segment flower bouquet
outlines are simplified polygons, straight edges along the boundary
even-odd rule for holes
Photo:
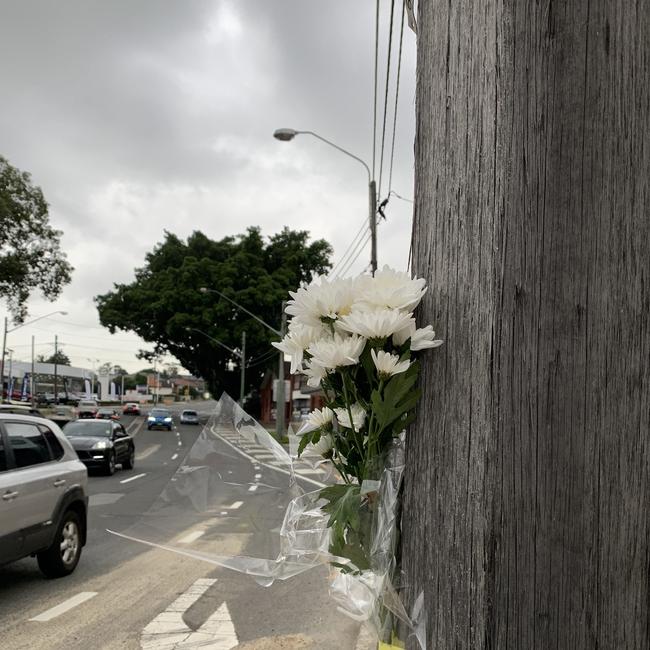
[[[341,483],[321,489],[322,509],[329,516],[331,564],[340,572],[333,585],[333,593],[348,594],[356,590],[373,597],[357,596],[357,602],[375,601],[356,614],[358,618],[372,619],[380,641],[394,640],[394,617],[409,619],[399,608],[393,586],[398,535],[398,496],[402,476],[403,438],[406,427],[415,418],[414,410],[419,398],[417,352],[440,346],[431,325],[419,329],[412,314],[426,290],[424,281],[385,267],[373,277],[363,275],[353,279],[318,279],[292,293],[285,312],[292,317],[284,340],[273,345],[291,357],[291,371],[305,373],[309,387],[323,390],[325,406],[311,413],[301,430],[298,455],[308,452],[327,458],[340,474]]]

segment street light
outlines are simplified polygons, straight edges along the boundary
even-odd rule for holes
[[[18,325],[8,330],[8,318],[5,316],[4,323],[4,329],[2,349],[2,355],[0,365],[0,383],[2,387],[2,399],[4,399],[4,378],[5,364],[6,344],[7,334],[45,318],[58,314],[61,315],[67,315],[66,311],[57,310],[24,323]]]
[[[240,404],[243,408],[245,387],[245,366],[246,362],[245,357],[246,335],[245,331],[242,332],[242,343],[241,352],[238,352],[200,329],[191,327],[185,327],[185,331],[194,331],[199,333],[239,358],[241,371],[240,374]]]
[[[376,215],[377,206],[376,185],[368,166],[363,160],[340,146],[312,131],[304,130],[296,130],[288,128],[281,128],[276,130],[273,135],[277,140],[285,142],[290,141],[297,135],[304,134],[310,135],[318,139],[362,164],[366,171],[368,176],[369,198],[369,224],[371,236],[371,270],[373,277],[377,268],[377,243],[376,228],[377,224]]]
[[[280,351],[279,356],[278,379],[278,387],[276,393],[276,428],[279,440],[284,434],[285,397],[284,384],[284,353]],[[200,286],[199,291],[204,294],[213,292],[231,303],[236,307],[250,316],[282,339],[286,328],[286,323],[285,304],[283,300],[281,310],[281,328],[279,331],[241,305],[218,290]],[[279,407],[282,403],[282,408]]]

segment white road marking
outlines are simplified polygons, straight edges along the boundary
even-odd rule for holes
[[[146,447],[144,451],[140,452],[136,455],[136,459],[139,460],[146,458],[156,452],[161,448],[161,444],[156,444]]]
[[[182,443],[179,439],[178,444],[179,447],[182,446]]]
[[[254,477],[255,479],[259,479],[263,476],[259,473],[257,475],[256,473]]]
[[[183,594],[176,599],[168,608],[153,619],[143,630],[140,641],[140,645],[143,650],[171,650],[204,647],[213,650],[230,650],[238,645],[239,641],[227,606],[225,602],[208,618],[198,630],[192,631],[183,620],[183,614],[202,597],[211,586],[216,583],[215,579],[204,578],[198,580]]]
[[[45,622],[49,621],[55,618],[95,596],[96,596],[98,592],[81,592],[78,594],[70,598],[58,605],[30,619],[30,621]]]
[[[100,494],[90,495],[89,500],[89,506],[92,507],[97,506],[110,505],[115,503],[125,495],[121,493],[98,493]]]
[[[232,510],[235,509],[239,509],[243,504],[243,502],[241,501],[237,501],[227,507]]]
[[[258,485],[251,485],[248,490],[249,492],[253,492],[257,490],[258,489]]]
[[[211,430],[212,434],[219,438],[236,452],[252,461],[255,461],[255,459],[235,445],[230,442],[215,430],[215,425],[212,425]],[[292,477],[292,472],[288,469],[267,463],[263,462],[259,464]],[[298,474],[296,478],[313,484],[319,487],[327,487],[327,484],[309,477]],[[290,462],[286,462],[286,466],[291,467]]]
[[[227,516],[229,513],[226,511],[222,511],[220,514],[223,516]]]
[[[178,453],[175,453],[171,458],[171,460],[174,460],[178,458]]]
[[[123,484],[130,482],[143,477],[146,476],[146,473],[142,473],[131,477],[127,479],[121,480],[120,483]]]
[[[189,544],[203,536],[204,532],[205,531],[200,530],[192,532],[177,541],[183,544]]]

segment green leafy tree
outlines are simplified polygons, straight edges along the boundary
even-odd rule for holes
[[[22,322],[27,314],[26,302],[34,289],[40,289],[46,299],[53,300],[59,296],[64,285],[70,282],[72,269],[60,247],[60,232],[52,228],[49,223],[48,206],[40,188],[32,185],[30,175],[15,168],[4,158],[0,156],[0,298],[4,299],[16,322]]]
[[[41,363],[45,363],[63,365],[70,366],[71,364],[70,358],[61,350],[59,350],[55,353],[54,353],[48,357],[44,355],[38,355],[35,360]]]
[[[324,240],[309,242],[309,232],[286,229],[265,240],[258,228],[249,228],[245,234],[216,241],[210,239],[200,232],[195,232],[184,242],[171,233],[166,233],[165,240],[146,256],[145,265],[135,271],[135,281],[130,284],[116,284],[113,290],[95,298],[101,323],[112,332],[118,329],[135,332],[154,347],[154,354],[172,354],[190,373],[204,378],[213,394],[226,390],[232,394],[239,394],[239,360],[211,338],[235,350],[239,350],[242,332],[246,332],[247,359],[256,359],[273,351],[270,342],[277,339],[269,330],[216,294],[199,292],[200,287],[216,288],[278,330],[280,328],[281,304],[289,290],[311,280],[314,274],[324,274],[330,267],[331,246]],[[246,389],[258,388],[266,365],[258,363],[246,371]],[[268,365],[277,364],[277,356],[268,355]],[[228,370],[228,361],[235,361],[234,370]]]

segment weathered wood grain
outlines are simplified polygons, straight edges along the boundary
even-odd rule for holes
[[[431,285],[419,312],[420,321],[434,323],[446,346],[424,356],[422,379],[424,393],[416,422],[409,433],[403,528],[403,559],[410,601],[424,589],[429,650],[453,648],[512,650],[650,649],[650,4],[633,0],[425,1],[419,3],[416,181],[413,251],[414,271]]]

